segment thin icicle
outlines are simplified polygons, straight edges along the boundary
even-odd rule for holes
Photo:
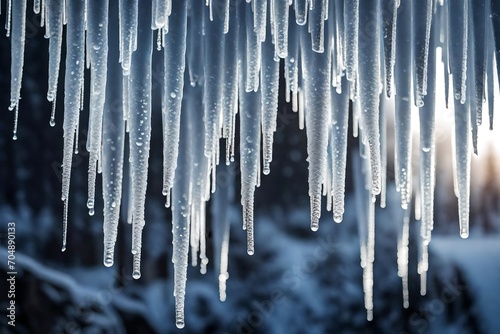
[[[498,79],[493,81],[500,81],[500,67],[498,63],[500,60],[498,55],[498,51],[500,48],[500,2],[493,0],[486,0],[486,7],[491,9],[490,18],[489,22],[491,22],[491,28],[487,27],[489,34],[489,39],[491,42],[493,38],[494,43],[490,42],[491,47],[494,51],[496,68],[495,72],[488,72],[488,74],[496,73]],[[491,119],[493,118],[491,113]]]
[[[363,281],[364,303],[367,313],[367,320],[371,321],[373,318],[373,269],[374,247],[374,204],[370,190],[371,184],[369,166],[369,162],[361,156],[357,149],[353,149],[353,163],[352,165],[355,183],[355,192],[357,213],[358,230],[360,241],[360,250],[361,266],[363,269]],[[360,149],[365,145],[360,142]]]
[[[436,47],[439,36],[439,31],[437,27],[434,27],[431,34],[430,43],[428,69],[429,74],[427,88],[428,92],[424,97],[423,106],[419,109],[420,131],[420,177],[421,211],[421,236],[426,243],[430,242],[431,234],[434,223],[434,198],[435,176],[435,109],[436,78],[437,60]]]
[[[288,56],[285,60],[285,83],[286,81],[285,93],[286,101],[290,103],[289,92],[293,93],[292,94],[292,110],[297,111],[298,78],[299,70],[299,29],[300,27],[295,24],[291,24],[289,28],[289,37],[288,52]]]
[[[223,62],[224,56],[224,40],[223,27],[219,17],[217,16],[211,21],[205,18],[204,58],[204,94],[203,98],[204,102],[205,142],[205,157],[211,157],[215,152],[216,142],[219,138],[219,132],[220,120],[222,116],[222,88],[224,80]],[[207,14],[205,9],[205,17]]]
[[[272,18],[272,22],[274,22],[274,44],[276,49],[276,55],[280,58],[286,58],[288,55],[288,36],[289,14],[289,6],[290,2],[286,0],[270,0],[274,2],[273,3],[274,12],[270,15],[275,14]]]
[[[262,43],[266,39],[267,23],[266,25],[267,19],[267,14],[268,0],[255,0],[253,3],[254,7],[253,11],[254,15],[254,29],[259,39]],[[275,1],[271,0],[269,1]]]
[[[92,65],[91,72],[90,104],[89,117],[89,166],[88,189],[88,197],[87,206],[89,210],[93,211],[95,200],[95,187],[97,162],[101,155],[102,143],[102,132],[103,112],[105,100],[105,91],[108,67],[107,63],[108,53],[108,1],[96,0],[88,0],[89,22],[88,21],[87,39],[89,46],[90,61]]]
[[[387,97],[392,97],[392,88],[393,72],[395,64],[396,48],[396,32],[398,5],[398,0],[386,0],[381,3],[385,5],[382,12],[383,18],[383,23],[384,33],[383,37],[384,43],[385,69],[385,89]]]
[[[130,70],[132,53],[136,48],[137,44],[138,6],[138,0],[119,0],[120,45],[120,61],[125,75],[128,75]]]
[[[235,130],[233,125],[235,121],[236,114],[238,107],[237,103],[238,95],[238,82],[240,73],[238,71],[238,59],[239,45],[238,41],[239,35],[239,31],[238,10],[232,9],[230,13],[230,17],[234,23],[230,27],[228,32],[224,36],[225,41],[224,54],[224,67],[225,71],[224,76],[225,85],[223,87],[223,137],[226,138],[226,164],[229,164],[234,151],[234,143]]]
[[[247,252],[250,256],[254,254],[254,230],[253,226],[254,220],[254,192],[257,185],[257,180],[258,168],[257,164],[259,160],[261,140],[260,129],[261,118],[260,105],[260,92],[246,92],[240,85],[240,159],[241,181],[241,203],[243,207],[243,223],[246,229],[247,235]]]
[[[11,28],[12,10],[12,0],[7,0],[7,15],[5,23],[6,35],[6,37],[10,37],[11,32]]]
[[[381,91],[380,72],[381,74],[380,51],[380,29],[376,24],[370,38],[359,39],[359,52],[358,59],[359,87],[359,91],[361,111],[360,123],[368,142],[370,156],[371,176],[371,180],[372,184],[371,189],[372,194],[376,195],[380,193],[380,177],[381,161],[380,157],[379,122],[379,100]],[[379,0],[365,2],[359,8],[359,22],[379,21],[380,11],[380,7]]]
[[[487,59],[486,64],[487,74],[486,79],[487,77],[487,92],[489,124],[489,129],[492,130],[493,128],[494,106],[494,97],[495,93],[494,88],[494,70],[496,66],[495,54],[493,49],[490,45],[487,50]]]
[[[338,223],[342,221],[344,211],[345,181],[347,162],[347,142],[349,110],[349,92],[346,88],[340,95],[332,90],[331,94],[332,102],[332,123],[331,127],[332,135],[332,172],[333,216],[334,221]],[[342,85],[347,88],[348,84],[345,75],[342,79]]]
[[[319,220],[321,213],[321,186],[325,179],[324,171],[326,170],[326,160],[328,141],[328,132],[331,119],[331,52],[317,53],[311,49],[309,36],[304,28],[301,33],[301,55],[303,58],[302,74],[304,79],[305,95],[305,110],[307,138],[307,147],[309,167],[308,179],[309,185],[309,192],[311,207],[311,229],[315,232],[319,227]],[[329,50],[330,44],[325,42],[325,49]]]
[[[404,210],[403,225],[398,242],[397,258],[398,268],[398,276],[402,278],[402,284],[403,306],[404,308],[408,308],[409,306],[408,268],[409,260],[409,226],[411,209]]]
[[[470,24],[468,28],[469,29],[468,54],[467,79],[467,97],[469,106],[470,114],[470,120],[472,135],[471,133],[472,141],[472,149],[475,155],[478,156],[478,118],[477,120],[478,112],[478,105],[482,105],[482,96],[480,101],[476,101],[476,84],[475,49],[476,48],[473,28]]]
[[[274,47],[270,39],[267,39],[262,46],[262,60],[261,83],[261,105],[262,121],[263,173],[267,175],[270,173],[270,164],[272,160],[273,140],[274,133],[276,129],[278,106],[279,76],[279,62],[275,61],[274,56]]]
[[[67,14],[70,18],[67,25],[66,38],[67,39],[65,84],[64,111],[64,117],[63,128],[64,136],[62,172],[62,199],[64,203],[63,229],[63,251],[66,247],[66,245],[69,191],[73,154],[73,147],[80,109],[81,87],[83,83],[84,67],[84,41],[85,34],[84,27],[84,23],[81,19],[84,8],[84,0],[76,0],[67,3]]]
[[[194,86],[203,80],[203,63],[199,59],[200,55],[203,54],[202,44],[203,16],[203,11],[206,9],[202,6],[191,6],[188,19],[188,27],[187,48],[189,51],[187,54],[187,60],[191,86]]]
[[[62,36],[63,28],[63,10],[62,2],[58,0],[48,0],[47,9],[48,7],[47,28],[49,32],[49,67],[47,100],[53,103],[53,107],[50,120],[50,125],[55,124],[55,107],[61,57]]]
[[[321,53],[325,50],[324,46],[325,42],[325,18],[327,14],[325,3],[329,2],[326,0],[314,0],[318,3],[314,7],[310,12],[309,25],[309,30],[311,35],[312,49],[313,51]]]
[[[134,257],[133,277],[137,280],[140,276],[140,263],[142,239],[142,231],[145,224],[145,199],[147,186],[148,164],[150,147],[151,129],[151,85],[152,75],[151,70],[152,48],[152,31],[150,27],[151,19],[150,6],[139,6],[137,37],[141,40],[141,50],[133,53],[131,63],[129,78],[129,102],[130,112],[128,121],[130,122],[129,142],[130,154],[130,168],[132,173],[131,186],[133,207],[132,220],[132,253]]]
[[[413,33],[414,64],[415,68],[414,73],[415,91],[415,98],[416,105],[420,107],[424,103],[423,98],[427,93],[427,74],[430,34],[432,21],[433,5],[434,0],[427,0],[423,1],[413,1],[411,11],[412,11]]]
[[[461,104],[459,100],[455,100],[455,152],[456,156],[455,161],[456,165],[455,166],[457,178],[458,200],[459,212],[460,234],[461,238],[467,238],[469,234],[469,218],[470,174],[470,145],[471,129],[469,111],[469,103]]]
[[[308,4],[310,0],[295,0],[294,3],[295,16],[297,25],[305,25],[307,22],[307,17],[308,9],[309,5]]]
[[[104,220],[103,224],[104,240],[104,252],[103,261],[105,266],[112,266],[114,261],[114,249],[116,241],[122,200],[122,191],[124,156],[125,130],[123,116],[123,107],[122,103],[116,103],[122,101],[122,71],[116,56],[119,51],[119,45],[116,38],[119,32],[116,26],[111,25],[109,30],[111,38],[109,45],[110,50],[106,84],[106,98],[104,108],[102,143],[102,175],[104,207]],[[117,3],[111,1],[110,6],[110,13],[117,13],[118,7]]]
[[[359,20],[359,0],[346,0],[344,3],[344,20],[346,60],[346,71],[347,79],[351,82],[355,80],[356,76],[357,69],[358,63],[358,42]]]
[[[253,14],[251,10],[251,6],[246,5],[246,25],[244,26],[246,29],[246,51],[247,55],[246,60],[246,75],[245,88],[247,92],[253,91],[256,92],[259,88],[259,74],[261,67],[261,43],[258,37],[253,28]]]
[[[380,208],[386,208],[387,190],[387,144],[388,140],[387,127],[387,118],[386,113],[389,108],[388,104],[390,100],[386,99],[387,93],[386,96],[381,95],[380,102],[380,115],[379,119],[380,137],[381,161],[381,180],[380,203]]]
[[[35,14],[39,14],[40,12],[40,0],[34,0],[33,3],[33,11]]]
[[[25,44],[26,22],[26,14],[27,0],[17,0],[12,2],[12,8],[10,11],[11,2],[8,3],[9,9],[8,13],[12,13],[12,27],[11,50],[11,82],[10,103],[9,110],[15,110],[13,137],[14,141],[17,136],[17,128],[18,112],[21,89],[23,72]],[[10,20],[9,16],[6,20]]]
[[[411,38],[411,4],[405,1],[400,8],[401,14],[397,26],[397,56],[395,66],[395,82],[396,86],[395,103],[395,174],[396,188],[401,196],[401,207],[406,210],[411,199],[411,190],[412,162],[411,158],[412,146],[412,131],[411,127],[412,99],[412,91],[413,89],[411,76],[413,64]]]
[[[450,68],[453,75],[453,86],[454,98],[459,100],[461,104],[465,104],[466,94],[467,62],[467,49],[468,27],[468,0],[456,0],[448,2],[449,6],[449,46]]]
[[[191,200],[191,181],[192,175],[190,169],[186,166],[192,166],[193,157],[190,150],[192,137],[191,132],[191,116],[199,117],[193,113],[193,108],[190,108],[190,112],[181,113],[179,144],[178,165],[187,167],[185,168],[177,168],[175,172],[174,184],[172,192],[172,216],[173,250],[172,261],[174,265],[174,289],[176,326],[179,328],[184,328],[184,306],[187,275],[188,257],[190,235],[189,226],[192,219],[190,210]]]
[[[488,44],[486,29],[489,27],[487,23],[489,18],[490,8],[486,6],[486,0],[477,0],[471,3],[472,17],[472,21],[470,25],[474,33],[470,35],[474,37],[474,46],[471,51],[474,52],[475,89],[475,95],[477,111],[477,124],[482,125],[482,117],[483,103],[485,96],[486,64],[487,58],[486,54],[488,49]]]
[[[174,1],[173,6],[173,12],[170,18],[170,29],[169,33],[165,35],[164,40],[165,46],[164,51],[164,74],[162,104],[163,136],[163,187],[162,191],[163,195],[168,195],[173,185],[175,172],[177,165],[177,161],[179,137],[179,132],[183,94],[185,64],[186,42],[187,16],[187,3],[184,1]]]

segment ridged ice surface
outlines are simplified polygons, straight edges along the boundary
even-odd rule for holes
[[[9,109],[14,111],[14,140],[17,135],[17,117],[21,99],[27,14],[38,14],[48,42],[48,99],[53,105],[49,125],[55,126],[55,112],[60,70],[64,75],[62,186],[63,214],[63,251],[66,247],[69,197],[73,154],[77,154],[79,129],[88,129],[87,148],[89,152],[88,211],[94,215],[98,174],[102,171],[102,196],[104,204],[104,265],[112,266],[122,201],[127,204],[127,220],[132,226],[133,278],[140,278],[142,233],[148,218],[145,213],[149,158],[163,156],[164,175],[161,189],[172,212],[175,313],[177,327],[184,327],[184,304],[189,254],[193,265],[200,264],[200,272],[207,272],[206,205],[214,193],[213,216],[214,252],[221,301],[226,299],[225,287],[228,277],[229,225],[227,209],[235,187],[227,165],[238,159],[243,226],[246,231],[248,254],[254,254],[254,195],[263,174],[269,174],[273,155],[273,139],[277,126],[278,101],[286,101],[298,115],[298,127],[306,130],[312,231],[319,228],[323,195],[336,223],[343,219],[347,165],[353,167],[358,214],[363,285],[368,321],[373,317],[373,274],[376,200],[385,208],[388,156],[394,157],[396,186],[405,212],[398,241],[398,269],[403,281],[403,306],[408,308],[408,248],[410,209],[421,222],[418,272],[421,276],[421,293],[425,295],[429,244],[433,230],[437,115],[447,108],[452,109],[453,159],[454,190],[458,199],[459,235],[465,238],[469,235],[470,170],[472,152],[479,154],[479,126],[483,123],[493,124],[494,100],[498,98],[498,52],[500,48],[500,2],[489,0],[255,0],[240,1],[110,0],[35,0],[32,7],[24,0],[9,0],[5,3],[6,35],[11,38],[11,87]],[[151,130],[157,126],[163,135],[163,152],[150,152]],[[161,98],[162,124],[152,124],[153,106]],[[360,146],[348,153],[349,125]],[[79,116],[89,95],[89,123]],[[394,105],[394,129],[387,121]],[[161,97],[153,96],[153,88],[160,84]],[[230,175],[231,179],[221,182],[220,175]],[[122,187],[124,176],[130,187]]]

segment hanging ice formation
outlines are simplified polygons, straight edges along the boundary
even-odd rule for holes
[[[469,229],[469,191],[471,148],[477,153],[477,129],[484,119],[483,104],[487,99],[490,126],[493,118],[494,83],[500,73],[496,60],[500,44],[500,6],[496,0],[277,0],[217,1],[127,0],[47,0],[35,1],[34,12],[39,14],[49,42],[48,90],[46,98],[54,104],[49,123],[54,127],[56,98],[63,43],[66,47],[64,74],[64,136],[62,198],[64,205],[63,251],[66,247],[71,166],[85,93],[90,95],[87,149],[89,153],[88,206],[90,215],[94,214],[96,174],[102,172],[104,211],[104,265],[112,266],[122,194],[124,156],[129,156],[128,220],[132,225],[133,278],[140,278],[142,231],[146,224],[145,210],[152,111],[153,52],[161,52],[163,57],[162,116],[163,142],[163,194],[173,213],[173,256],[175,284],[176,325],[184,327],[184,300],[189,250],[195,266],[200,259],[201,271],[206,272],[205,205],[216,189],[220,155],[228,165],[235,159],[235,151],[239,151],[243,224],[248,239],[247,252],[254,254],[254,190],[259,186],[261,173],[269,174],[272,163],[273,136],[277,123],[278,92],[282,91],[299,115],[299,128],[306,127],[309,170],[309,194],[311,201],[311,230],[318,230],[323,195],[336,223],[343,217],[349,111],[355,136],[359,137],[359,155],[353,161],[358,202],[364,292],[368,319],[372,318],[372,302],[375,208],[376,198],[385,207],[387,136],[385,117],[388,99],[395,101],[395,179],[403,209],[410,210],[413,194],[421,222],[420,272],[423,294],[428,263],[427,251],[432,232],[435,176],[435,117],[437,101],[444,101],[455,112],[454,153],[455,188],[458,199],[460,236],[467,238]],[[11,39],[11,95],[9,109],[15,111],[13,138],[17,137],[17,125],[24,57],[27,0],[8,0],[5,5],[6,33]],[[229,224],[223,206],[233,188],[224,186],[216,197],[217,223],[215,239],[221,301],[225,299]],[[402,225],[398,249],[399,273],[403,280],[404,307],[408,306],[408,212]],[[420,115],[420,140],[412,141],[412,112]],[[84,92],[84,66],[90,68],[90,92]],[[412,148],[419,145],[420,165],[412,163]],[[283,59],[285,88],[280,90],[280,63]],[[238,127],[240,148],[234,147]]]

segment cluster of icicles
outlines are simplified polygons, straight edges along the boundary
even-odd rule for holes
[[[102,173],[104,206],[104,265],[112,266],[121,201],[125,146],[129,151],[130,188],[128,219],[132,226],[133,278],[139,278],[150,146],[153,79],[159,76],[152,66],[153,52],[163,55],[162,85],[163,187],[167,207],[172,206],[173,255],[175,286],[176,326],[184,327],[184,304],[189,248],[195,264],[199,253],[202,271],[206,271],[205,236],[205,206],[216,187],[216,172],[220,157],[220,138],[224,138],[226,164],[234,160],[236,123],[239,119],[239,149],[243,227],[247,231],[247,254],[254,254],[253,191],[259,186],[261,172],[269,175],[272,158],[273,135],[276,130],[281,61],[283,62],[286,100],[299,115],[299,127],[306,127],[312,231],[318,230],[323,195],[336,223],[343,218],[349,106],[353,108],[353,133],[360,138],[359,153],[354,160],[357,199],[360,206],[359,223],[365,304],[369,320],[373,313],[374,209],[376,199],[385,207],[387,133],[383,104],[395,102],[395,178],[403,209],[407,209],[414,192],[418,192],[421,217],[421,254],[419,266],[424,294],[428,247],[433,227],[433,196],[435,181],[435,113],[436,99],[445,99],[455,110],[454,167],[461,237],[468,237],[470,159],[471,147],[477,147],[477,128],[483,121],[483,104],[487,101],[490,123],[493,116],[495,41],[500,39],[499,6],[486,0],[187,0],[34,0],[34,12],[40,15],[49,43],[48,90],[47,99],[55,105],[49,122],[53,127],[64,25],[66,29],[66,58],[64,81],[64,140],[62,198],[64,205],[63,251],[66,246],[66,233],[71,167],[84,97],[84,67],[90,68],[90,110],[87,148],[89,152],[88,209],[94,214],[96,172]],[[23,65],[27,7],[27,0],[7,0],[6,30],[12,45],[11,109],[16,113],[14,136],[15,140]],[[399,273],[403,280],[404,307],[408,306],[408,213],[402,230],[398,253]],[[412,129],[411,112],[418,108],[420,123],[420,174],[412,185]],[[225,299],[229,226],[225,222],[221,234],[220,281],[221,299]],[[437,65],[444,70],[445,96],[435,96]]]

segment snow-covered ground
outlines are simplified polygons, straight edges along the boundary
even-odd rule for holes
[[[478,320],[480,330],[484,333],[500,333],[500,260],[500,236],[491,236],[471,237],[466,240],[457,237],[448,237],[438,236],[432,239],[430,246],[430,251],[432,255],[438,257],[440,262],[448,264],[450,266],[455,266],[463,273],[466,284],[465,289],[474,296],[473,305],[471,311]]]

